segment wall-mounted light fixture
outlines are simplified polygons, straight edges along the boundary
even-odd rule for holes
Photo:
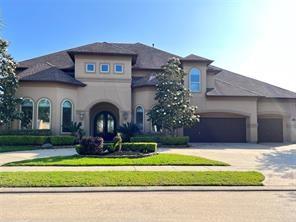
[[[125,110],[122,114],[124,121],[127,121],[128,119],[129,113],[126,111]]]
[[[84,112],[80,112],[79,116],[81,121],[82,119],[83,121],[85,113]]]

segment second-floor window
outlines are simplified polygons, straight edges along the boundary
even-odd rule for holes
[[[95,71],[95,64],[93,63],[86,63],[86,65],[85,69],[87,73],[94,73]]]
[[[123,65],[121,64],[114,64],[114,72],[117,73],[123,73]]]
[[[100,64],[100,72],[103,73],[109,73],[109,64]]]
[[[196,68],[192,68],[190,71],[189,76],[189,88],[191,92],[200,92],[201,90],[201,75],[200,70]]]

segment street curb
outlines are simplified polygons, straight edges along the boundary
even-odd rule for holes
[[[23,193],[81,193],[104,192],[251,192],[266,191],[271,192],[271,191],[275,192],[296,191],[296,186],[222,186],[167,186],[159,187],[150,186],[148,187],[53,187],[43,188],[39,187],[33,188],[0,188],[0,194]]]

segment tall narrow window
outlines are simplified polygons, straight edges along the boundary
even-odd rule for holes
[[[45,98],[41,99],[40,99],[38,103],[38,109],[37,116],[38,114],[37,127],[39,129],[50,129],[51,127],[51,104],[49,100]]]
[[[21,129],[32,129],[33,127],[34,103],[32,99],[29,99],[27,98],[23,100],[21,104],[21,111],[23,112],[24,118],[22,120],[20,125]]]
[[[137,126],[138,126],[141,131],[145,130],[144,129],[144,111],[143,107],[139,106],[137,106],[136,109],[136,113],[135,117],[136,121],[135,121]]]
[[[196,68],[192,68],[189,74],[189,88],[191,92],[200,92],[201,90],[201,75],[200,70]]]
[[[70,132],[70,126],[73,118],[73,107],[72,103],[68,100],[64,100],[62,104],[62,132]]]

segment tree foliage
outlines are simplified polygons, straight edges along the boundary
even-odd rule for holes
[[[181,67],[181,64],[178,58],[172,58],[168,60],[167,64],[163,66],[163,72],[156,74],[157,85],[155,100],[157,100],[157,104],[148,112],[148,120],[153,122],[151,123],[167,131],[172,135],[176,134],[176,129],[184,127],[189,127],[193,125],[199,121],[199,117],[197,113],[197,106],[190,106],[190,99],[191,95],[189,91],[184,84],[185,73]]]
[[[8,44],[6,40],[0,39],[0,118],[1,124],[3,124],[5,128],[9,129],[11,126],[11,122],[16,119],[21,119],[22,116],[20,111],[16,107],[21,103],[21,99],[16,97],[16,91],[18,87],[18,82],[15,71],[16,67],[16,63],[11,56],[7,51]]]

